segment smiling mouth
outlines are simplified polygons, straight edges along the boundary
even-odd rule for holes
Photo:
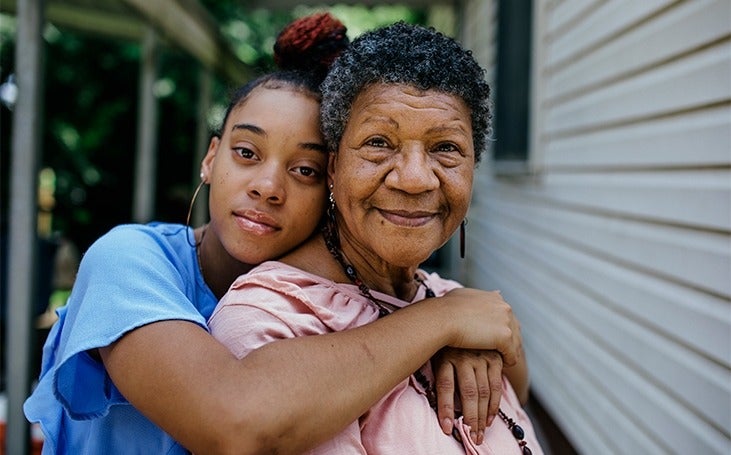
[[[388,211],[379,209],[379,213],[388,221],[398,226],[405,227],[420,227],[425,225],[436,218],[436,214],[432,212],[414,211],[416,212],[398,211]]]

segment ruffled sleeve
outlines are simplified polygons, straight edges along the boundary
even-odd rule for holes
[[[97,348],[108,346],[129,331],[152,322],[164,320],[188,320],[205,328],[205,318],[192,302],[195,292],[197,271],[189,259],[181,259],[176,251],[154,229],[143,226],[129,225],[116,228],[95,242],[83,257],[71,296],[49,336],[44,349],[44,362],[38,389],[26,403],[26,414],[31,421],[43,419],[43,402],[53,401],[51,397],[42,395],[52,392],[73,419],[88,419],[104,415],[112,404],[128,403],[111,381],[102,363],[92,358],[87,352]]]

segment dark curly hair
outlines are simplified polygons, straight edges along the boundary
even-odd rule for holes
[[[357,95],[370,85],[378,83],[408,84],[423,90],[434,90],[457,96],[464,100],[471,112],[475,158],[477,164],[489,136],[491,114],[489,104],[490,89],[483,70],[473,57],[471,51],[465,49],[453,39],[431,28],[398,22],[389,26],[365,33],[353,41],[333,64],[321,87],[322,97],[321,116],[322,130],[330,151],[336,151],[350,115],[350,110]]]

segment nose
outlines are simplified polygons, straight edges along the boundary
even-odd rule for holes
[[[267,166],[262,166],[249,183],[247,189],[247,193],[254,199],[263,199],[272,204],[283,204],[286,198],[286,191],[284,187],[284,179],[278,166],[272,164]]]
[[[439,188],[440,182],[435,173],[428,153],[423,146],[419,144],[403,146],[399,153],[395,156],[396,160],[395,164],[386,177],[386,185],[391,188],[400,190],[410,194],[417,194],[433,190]]]

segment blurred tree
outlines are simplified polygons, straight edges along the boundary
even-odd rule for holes
[[[138,43],[112,40],[55,27],[49,23],[45,30],[45,59],[43,143],[42,166],[53,168],[56,176],[55,206],[53,213],[53,229],[69,238],[83,251],[99,236],[115,225],[131,221],[132,192],[136,139],[137,95],[140,49]],[[156,85],[159,107],[158,159],[156,202],[156,220],[184,222],[192,189],[191,177],[199,164],[193,163],[196,125],[198,73],[197,64],[190,56],[172,48],[164,48],[161,54],[159,78]],[[239,57],[262,73],[273,69],[272,48],[277,32],[292,19],[322,9],[300,6],[289,12],[247,8],[240,0],[200,0],[221,25],[222,31]],[[337,6],[329,9],[347,25],[351,39],[364,30],[399,20],[417,23],[423,22],[425,13],[394,6],[366,8],[361,6]],[[0,105],[0,195],[3,218],[8,211],[11,110]],[[15,21],[12,16],[0,15],[0,82],[5,81],[14,70]],[[208,125],[212,129],[218,126],[231,88],[227,82],[217,79],[214,84],[214,98]],[[4,231],[4,220],[0,220],[0,230]]]

